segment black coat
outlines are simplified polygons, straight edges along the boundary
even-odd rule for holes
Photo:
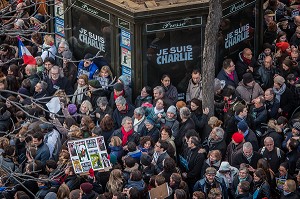
[[[255,190],[259,189],[258,192],[257,198],[255,199],[261,199],[265,197],[270,198],[270,186],[267,181],[264,181],[262,184],[258,185],[254,185],[254,189],[252,194],[254,195],[253,192],[254,194]]]
[[[180,123],[179,128],[179,130],[177,136],[174,141],[176,145],[176,147],[181,148],[185,134],[188,130],[195,129],[195,125],[194,121],[190,118],[188,119],[184,122]]]
[[[299,199],[300,197],[297,193],[293,192],[285,196],[283,195],[285,194],[281,194],[281,195],[280,199]]]
[[[71,175],[67,176],[67,178],[65,180],[66,185],[69,187],[70,191],[75,190],[73,189],[78,189],[80,188],[81,180],[78,176],[77,178],[77,175],[73,174],[75,175]]]
[[[248,164],[255,169],[257,168],[257,164],[258,160],[262,158],[261,154],[260,154],[257,152],[253,151],[253,155],[250,161],[250,163],[244,155],[242,150],[241,152],[237,153],[233,158],[232,166],[238,168],[240,168],[240,164],[243,163]]]
[[[49,94],[49,95],[53,95],[57,90],[61,89],[65,91],[67,95],[69,95],[73,94],[73,88],[70,83],[68,79],[65,77],[59,77],[55,84],[53,84],[51,79],[49,78],[46,79],[46,83],[48,84],[47,90]]]
[[[254,71],[256,66],[256,62],[253,55],[253,58],[252,56],[251,63],[248,65],[243,61],[242,56],[242,52],[240,52],[239,55],[238,60],[235,65],[235,69],[237,73],[238,79],[241,80],[243,79],[243,73],[244,75],[247,71],[249,65],[250,66],[254,68]]]
[[[289,88],[286,88],[286,89],[281,96],[280,101],[280,107],[283,111],[283,116],[288,117],[290,117],[292,113],[294,110],[294,106],[295,102],[294,100],[294,96],[293,94]]]
[[[240,194],[236,196],[236,199],[251,199],[254,197],[249,193],[245,193],[247,194]]]
[[[159,129],[157,129],[154,125],[153,127],[150,131],[145,127],[147,126],[143,126],[143,127],[140,133],[140,137],[149,136],[150,136],[153,142],[156,143],[158,141],[159,137],[160,134]]]
[[[114,121],[114,128],[117,129],[121,127],[121,123],[123,118],[127,116],[131,118],[134,114],[134,110],[135,108],[130,104],[128,104],[128,108],[127,111],[123,111],[121,112],[117,109],[115,109],[112,116]]]
[[[263,157],[266,161],[267,160],[270,166],[270,167],[274,173],[276,173],[281,163],[283,163],[285,160],[285,155],[283,151],[281,149],[273,148],[275,149],[269,152],[266,148],[263,147],[263,148],[259,150],[259,152]],[[279,153],[280,155],[278,158],[278,155],[277,150],[279,149]]]
[[[129,141],[130,142],[134,142],[137,145],[139,145],[139,137],[138,133],[134,132],[129,136],[128,135],[127,143],[125,143],[122,145],[127,145]],[[122,141],[123,135],[121,129],[122,128],[120,128],[116,130],[112,133],[111,137],[114,136],[118,136]]]
[[[268,69],[264,66],[260,66],[258,70],[257,71],[256,76],[256,80],[262,88],[264,90],[266,90],[268,88],[272,88],[274,83],[274,80],[273,80],[275,73],[275,69],[273,68]]]

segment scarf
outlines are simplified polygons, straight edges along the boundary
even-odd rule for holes
[[[128,111],[128,104],[126,103],[125,107],[126,106],[125,110],[121,110],[120,113],[122,114],[126,114]]]
[[[132,128],[130,131],[126,132],[124,128],[125,127],[121,127],[121,131],[123,136],[122,139],[122,146],[125,146],[128,140],[128,137],[133,134],[134,130]]]
[[[123,92],[119,93],[121,94],[117,96],[115,93],[114,91],[114,100],[115,100],[120,96],[124,96],[124,90],[121,91]]]
[[[273,86],[273,90],[276,95],[276,100],[277,98],[280,103],[281,95],[285,92],[286,88],[286,85],[285,82],[279,90],[276,90]]]
[[[139,126],[142,122],[143,121],[144,121],[145,116],[144,116],[139,120],[138,121],[135,117],[134,121],[134,125],[133,123],[134,129],[134,131],[137,131]]]
[[[160,110],[158,110],[155,106],[153,110],[155,114],[156,115],[160,113],[164,112],[164,109]]]
[[[87,87],[87,85],[86,85],[82,87],[78,86],[77,87],[76,91],[74,93],[74,97],[73,95],[72,102],[74,104],[81,104],[84,94],[83,91],[84,93],[84,91]]]
[[[241,56],[241,57],[244,63],[248,65],[252,64],[251,63],[251,60],[244,57],[243,53]]]
[[[244,137],[245,138],[249,133],[249,129],[247,130],[243,133]]]

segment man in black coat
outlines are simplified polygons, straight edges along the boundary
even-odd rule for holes
[[[273,78],[275,74],[275,70],[273,66],[272,67],[273,61],[273,60],[271,56],[266,56],[264,59],[263,65],[258,68],[256,75],[254,75],[255,78],[259,84],[262,88],[264,90],[272,87],[274,82],[273,79]]]
[[[253,148],[254,151],[258,151],[259,150],[259,146],[257,138],[255,133],[250,129],[245,121],[241,121],[237,124],[238,130],[238,132],[243,134],[244,136],[245,142],[250,142],[252,144]]]
[[[253,148],[251,143],[249,142],[245,142],[243,145],[243,150],[235,155],[233,158],[232,166],[237,167],[235,168],[240,168],[240,164],[245,163],[247,166],[248,164],[249,171],[254,172],[254,171],[257,167],[257,164],[258,160],[262,158],[261,154],[260,154],[257,152],[253,151]]]
[[[57,66],[53,66],[50,71],[50,78],[47,78],[46,80],[47,86],[48,84],[47,90],[49,94],[49,95],[53,95],[57,90],[61,90],[60,89],[65,91],[67,95],[69,95],[73,94],[73,88],[72,86],[66,77],[62,77],[60,76],[61,72],[61,69]]]
[[[252,54],[252,52],[249,48],[245,48],[242,52],[239,53],[238,62],[237,60],[235,69],[237,73],[239,80],[241,80],[243,79],[243,75],[248,72],[251,73],[255,72],[256,68],[256,62]]]
[[[240,182],[237,188],[238,194],[236,195],[236,199],[252,199],[253,197],[250,193],[250,183],[247,181],[243,181],[241,182]]]
[[[131,104],[127,103],[126,99],[122,96],[119,96],[115,101],[116,107],[117,107],[114,111],[112,116],[114,121],[114,128],[117,129],[121,127],[121,123],[123,118],[127,117],[125,116],[132,118],[132,117],[134,114],[134,109],[135,109]]]

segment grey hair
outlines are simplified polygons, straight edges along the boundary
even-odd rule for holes
[[[37,73],[37,69],[35,65],[31,65],[29,63],[26,67],[30,72],[31,75],[33,75]]]
[[[121,123],[122,127],[126,122],[127,121],[132,121],[132,118],[131,118],[127,116],[123,118]]]
[[[53,69],[58,70],[59,76],[60,77],[64,77],[63,71],[59,66],[55,65],[50,69],[49,74],[50,72],[49,76],[52,77],[50,76],[51,74],[51,72]]]
[[[141,107],[136,108],[134,111],[137,115],[139,115],[144,116],[145,114],[145,110]]]
[[[184,107],[180,109],[180,116],[181,116],[186,119],[190,118],[191,116],[191,111],[188,109],[190,108]]]
[[[165,92],[164,88],[161,86],[157,86],[152,89],[154,90],[158,90],[159,94],[164,94]]]
[[[253,149],[253,147],[251,143],[249,142],[245,142],[243,145],[243,150],[246,149]]]
[[[41,87],[44,92],[47,88],[48,86],[48,85],[45,81],[41,81],[39,82],[41,85]]]
[[[58,44],[61,45],[62,43],[63,47],[64,45],[65,51],[70,51],[68,42],[64,40],[63,40]]]
[[[117,99],[116,97],[115,104],[121,104],[123,107],[126,103],[126,99],[122,96],[119,96]]]
[[[105,106],[109,103],[108,102],[106,97],[99,97],[97,100],[97,105],[100,106],[101,105]]]
[[[225,134],[223,129],[220,127],[215,127],[214,129],[216,133],[217,136],[222,139],[224,138],[224,134]]]
[[[272,141],[274,144],[274,139],[271,137],[267,137],[264,139],[264,143],[268,141]]]

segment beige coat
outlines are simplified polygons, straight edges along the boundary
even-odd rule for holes
[[[199,82],[201,83],[195,85],[195,83],[194,85],[191,78],[189,81],[189,83],[186,94],[186,102],[191,101],[191,99],[196,98],[200,100],[202,100],[202,90],[203,90],[202,86],[202,82]]]

